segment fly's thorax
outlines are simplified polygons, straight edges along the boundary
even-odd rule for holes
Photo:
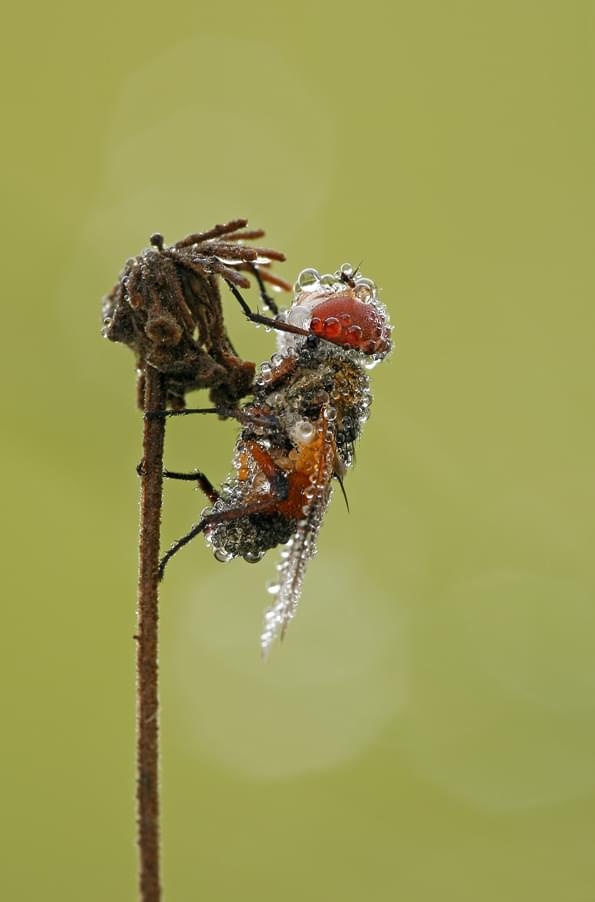
[[[359,359],[352,351],[336,347],[329,351],[329,346],[321,342],[315,342],[302,349],[290,374],[284,379],[274,381],[273,387],[263,386],[257,388],[255,403],[260,408],[271,410],[280,428],[275,436],[268,434],[273,444],[296,448],[310,440],[323,408],[331,407],[335,412],[335,434],[339,452],[345,464],[350,465],[353,454],[353,444],[357,439],[368,416],[371,399],[368,376]]]

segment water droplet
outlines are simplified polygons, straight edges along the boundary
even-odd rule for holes
[[[308,268],[301,271],[297,277],[296,286],[297,289],[306,290],[312,290],[318,285],[320,278],[320,274],[316,269]]]
[[[233,554],[227,552],[222,548],[216,548],[213,553],[216,560],[223,563],[226,563],[233,559]]]
[[[356,324],[354,324],[347,329],[346,334],[350,341],[356,343],[362,336],[363,332],[361,327]]]
[[[281,589],[280,583],[273,582],[269,582],[266,588],[267,592],[272,595],[277,595]]]
[[[245,561],[249,563],[257,563],[261,560],[264,555],[264,552],[248,552],[243,556]]]
[[[362,277],[356,280],[355,294],[358,299],[365,302],[373,301],[375,299],[376,289],[376,285],[372,280]]]
[[[316,430],[313,424],[308,419],[299,419],[290,430],[290,436],[294,443],[298,445],[309,444],[314,438],[316,434]]]

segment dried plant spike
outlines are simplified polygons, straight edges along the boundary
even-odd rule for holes
[[[208,240],[217,238],[223,235],[231,234],[244,227],[248,224],[248,219],[239,219],[231,221],[226,224],[220,224],[216,225],[210,230],[200,233],[194,233],[187,236],[175,245],[176,248],[182,248],[194,244],[201,244]]]
[[[251,240],[264,237],[265,231],[261,229],[248,230],[246,229],[226,235],[227,241],[242,240]]]
[[[258,272],[262,281],[270,284],[281,291],[288,292],[292,290],[292,284],[268,270],[270,263],[258,264]],[[238,264],[237,269],[252,272],[250,265]]]
[[[184,405],[186,392],[208,387],[212,403],[233,406],[250,391],[255,370],[251,363],[240,360],[226,332],[217,276],[241,288],[248,288],[255,266],[263,280],[282,290],[290,290],[290,284],[264,270],[271,262],[284,260],[286,255],[274,249],[247,245],[241,242],[263,237],[264,231],[260,229],[242,231],[248,222],[245,218],[238,218],[205,231],[194,233],[168,247],[162,234],[157,232],[150,236],[150,248],[127,262],[117,284],[104,301],[104,335],[111,340],[127,344],[136,354],[139,375],[138,398],[142,407],[145,368],[150,365],[165,377],[166,404],[178,408]]]

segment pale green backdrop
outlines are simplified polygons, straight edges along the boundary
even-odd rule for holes
[[[99,338],[99,302],[129,255],[140,252],[155,229],[170,239],[243,214],[288,253],[287,278],[308,265],[330,270],[349,260],[378,281],[396,326],[397,352],[373,373],[374,407],[347,484],[352,514],[335,497],[289,638],[264,667],[257,650],[266,583],[274,572],[275,552],[258,566],[216,564],[200,540],[172,565],[162,604],[163,857],[166,898],[175,902],[336,900],[382,902],[592,902],[595,892],[594,367],[594,9],[592,3],[517,0],[275,4],[20,3],[3,18],[3,472],[2,756],[0,896],[10,901],[125,902],[135,899],[134,794],[134,590],[140,419],[134,407],[134,371],[130,353]],[[215,481],[227,474],[235,426],[191,420],[172,423],[166,447],[170,468],[202,467]],[[168,486],[164,531],[169,541],[195,520],[204,502],[188,485]],[[272,352],[273,337],[249,326],[229,302],[229,327],[244,357],[261,360]]]

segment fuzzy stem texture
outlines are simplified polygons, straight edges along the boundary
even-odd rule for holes
[[[143,902],[158,902],[161,897],[159,866],[159,780],[158,757],[159,722],[158,679],[158,573],[162,495],[162,480],[165,421],[161,416],[144,419],[143,460],[141,486],[139,564],[137,625],[137,768],[138,838],[140,861],[140,897]],[[164,410],[166,395],[164,377],[155,369],[146,364],[145,374],[144,412]]]

